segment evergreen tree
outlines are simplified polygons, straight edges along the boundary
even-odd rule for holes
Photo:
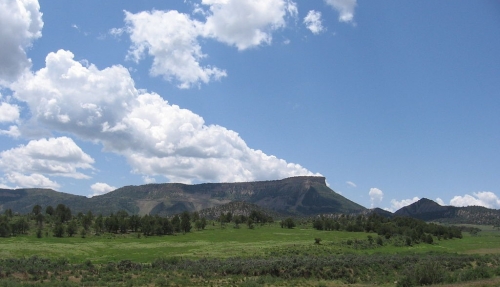
[[[191,223],[190,216],[188,212],[186,211],[181,214],[181,229],[183,233],[187,233],[190,232],[191,228],[192,228]]]

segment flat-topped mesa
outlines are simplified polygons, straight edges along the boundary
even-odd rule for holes
[[[315,183],[327,186],[326,185],[326,178],[322,176],[294,176],[296,177],[291,177],[283,179],[281,181],[293,183],[310,183],[308,184]]]
[[[84,213],[90,210],[94,213],[100,213],[104,215],[123,210],[131,214],[146,214],[171,215],[185,211],[191,212],[226,204],[236,201],[250,203],[281,214],[300,216],[306,216],[324,213],[353,213],[365,210],[365,208],[351,201],[336,193],[326,185],[326,179],[322,176],[297,176],[276,180],[259,181],[249,182],[187,184],[173,183],[151,184],[136,186],[127,186],[119,188],[103,195],[87,198],[82,196],[66,195],[53,191],[41,200],[42,191],[27,190],[21,195],[15,198],[1,196],[8,191],[0,190],[0,210],[10,208],[16,211],[25,213],[30,212],[35,204],[39,204],[44,207],[50,205],[55,206],[62,203],[71,208],[72,212],[80,212]]]

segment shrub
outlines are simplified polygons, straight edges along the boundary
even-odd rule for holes
[[[400,280],[398,282],[398,286],[400,287],[429,285],[442,283],[444,280],[445,269],[437,262],[432,260],[426,260],[420,262],[414,266],[407,268],[405,272],[405,276]]]

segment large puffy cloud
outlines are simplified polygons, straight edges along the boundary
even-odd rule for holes
[[[33,40],[41,37],[41,31],[43,26],[42,15],[38,0],[0,0],[0,85],[6,85],[16,79],[23,71],[31,66],[31,62],[27,57],[25,49],[31,46]]]
[[[158,95],[136,89],[127,69],[121,66],[114,66],[100,71],[94,65],[85,66],[74,60],[72,53],[63,50],[49,54],[46,59],[46,67],[33,74],[24,77],[14,85],[14,96],[27,102],[35,121],[47,128],[72,133],[82,138],[102,143],[105,150],[124,155],[135,173],[150,176],[162,175],[173,181],[185,182],[198,181],[238,181],[272,179],[301,175],[313,175],[307,169],[266,154],[259,150],[250,149],[237,133],[217,125],[206,125],[202,117],[178,106],[170,104]]]
[[[296,16],[298,12],[295,3],[289,0],[203,0],[202,4],[209,10],[203,11],[199,5],[196,10],[207,16],[205,22],[194,20],[188,15],[174,10],[168,11],[145,11],[134,14],[129,12],[125,12],[126,29],[112,29],[111,34],[118,34],[125,31],[130,35],[132,44],[127,57],[137,62],[143,58],[146,53],[154,59],[150,72],[154,76],[162,76],[168,80],[176,80],[181,88],[187,88],[223,78],[227,76],[226,71],[215,67],[201,65],[200,61],[207,56],[202,53],[198,38],[213,38],[219,41],[243,50],[263,44],[270,44],[272,40],[272,33],[276,30],[286,26],[286,19],[288,15]]]
[[[321,17],[321,12],[312,10],[311,9],[306,16],[303,21],[307,28],[314,34],[318,34],[324,31],[326,29],[322,26]]]
[[[202,67],[199,62],[204,57],[197,39],[202,32],[203,28],[203,24],[197,21],[190,19],[189,15],[184,14],[176,11],[153,11],[151,12],[142,12],[135,14],[127,12],[125,18],[128,33],[133,44],[129,52],[129,58],[134,59],[136,61],[140,60],[146,52],[153,57],[153,63],[150,71],[153,76],[162,76],[168,80],[174,78],[180,83],[179,88],[188,88],[193,85],[201,82],[206,83],[213,79],[219,79],[226,76],[226,72],[214,67]]]
[[[371,200],[371,206],[372,208],[376,206],[374,205],[377,204],[381,202],[383,198],[383,193],[380,189],[376,188],[371,188],[369,192],[370,202]]]
[[[38,175],[47,174],[45,175],[64,176],[78,179],[89,178],[78,170],[83,169],[92,169],[93,159],[85,153],[75,144],[73,140],[67,137],[54,138],[35,140],[30,141],[27,145],[23,145],[0,153],[0,169],[6,174],[6,178],[11,182],[17,183],[21,182],[20,178],[26,181],[29,177],[32,182],[44,182],[46,178]],[[33,176],[23,176],[30,173]],[[45,182],[42,186],[46,186]]]
[[[339,12],[339,21],[344,22],[350,22],[353,20],[355,7],[356,7],[356,0],[325,0],[325,2]]]
[[[450,201],[450,205],[457,206],[480,206],[497,209],[500,208],[500,200],[495,193],[488,191],[481,192],[476,192],[471,195],[467,194],[463,196],[457,196],[453,197]]]
[[[60,186],[57,182],[53,181],[41,174],[36,173],[27,175],[15,172],[6,174],[3,180],[15,185],[16,185],[16,188],[47,188],[56,189],[60,187]],[[5,185],[6,188],[12,188],[7,186]]]
[[[74,55],[68,51],[61,50],[56,53],[50,53],[46,58],[46,66],[33,74],[26,74],[17,82],[12,85],[15,97],[27,103],[34,120],[50,128],[62,131],[75,132],[81,137],[92,140],[99,133],[104,123],[117,129],[115,121],[122,118],[127,112],[127,104],[135,98],[137,93],[134,87],[134,83],[126,69],[120,66],[113,66],[99,71],[94,65],[84,66],[79,62],[73,60]]]
[[[295,3],[289,0],[202,0],[202,4],[209,6],[210,13],[204,26],[206,36],[215,38],[219,41],[235,46],[240,50],[242,50],[263,44],[269,44],[272,40],[272,32],[286,26],[286,16],[297,16],[297,7]]]

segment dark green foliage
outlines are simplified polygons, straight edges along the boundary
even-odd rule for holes
[[[29,223],[28,218],[27,220],[25,216],[22,216],[18,217],[10,223],[10,229],[12,234],[14,235],[18,235],[27,233],[29,229]]]
[[[433,242],[433,237],[429,234],[427,234],[425,238],[425,243],[430,244],[434,243]]]
[[[194,213],[193,211],[191,218],[193,222],[195,222],[199,220],[200,220],[200,216],[198,212],[196,210]]]
[[[102,232],[104,228],[104,219],[102,215],[100,214],[99,214],[96,219],[94,223],[94,228],[96,232],[98,234]]]
[[[42,210],[42,207],[39,205],[37,204],[33,207],[32,212],[35,216],[41,214]]]
[[[54,215],[58,221],[59,220],[62,223],[69,221],[72,217],[72,214],[70,208],[61,203],[60,204],[59,203],[54,211]]]
[[[36,222],[39,227],[41,228],[43,225],[43,223],[45,219],[44,215],[42,213],[38,213],[35,217]]]
[[[370,245],[373,244],[374,240],[372,236],[370,234],[369,236],[368,234],[367,239]]]
[[[73,235],[77,232],[77,228],[78,228],[76,220],[75,221],[74,219],[70,221],[67,226],[66,231],[69,237],[73,237]]]
[[[6,209],[4,213],[6,217],[11,218],[13,217],[13,213],[12,209],[8,208],[9,209]]]
[[[194,223],[195,228],[199,231],[200,230],[202,230],[201,220],[196,220]]]
[[[191,228],[192,228],[191,223],[190,215],[189,212],[186,211],[181,214],[181,229],[183,233],[187,233],[190,232]]]
[[[48,215],[52,216],[54,214],[54,210],[53,207],[49,205],[49,206],[46,207],[45,213]]]
[[[249,229],[253,229],[254,227],[254,222],[252,218],[248,218],[247,221],[247,225]]]
[[[251,210],[250,215],[247,217],[252,219],[254,223],[266,223],[272,221],[272,217],[271,217],[260,211],[255,210]]]
[[[153,234],[154,232],[155,221],[153,217],[149,215],[145,215],[141,220],[141,230],[144,235],[148,236]]]
[[[5,217],[0,217],[0,237],[8,237],[11,235],[11,231],[10,226],[8,223],[8,219]]]
[[[281,286],[280,282],[303,279],[315,281],[319,280],[344,282],[344,284],[379,285],[388,285],[396,281],[398,286],[420,286],[433,284],[463,282],[488,278],[499,268],[500,256],[478,256],[447,254],[425,255],[384,255],[380,254],[364,255],[333,255],[325,254],[321,256],[311,255],[287,255],[249,258],[205,259],[196,260],[184,259],[178,257],[160,258],[148,264],[138,263],[128,260],[94,265],[89,259],[82,263],[71,264],[64,258],[54,260],[37,257],[14,259],[0,259],[0,286],[64,286],[58,283],[80,280],[79,284],[66,286],[144,286],[170,284],[184,286],[195,286],[220,285],[221,280],[237,280],[230,285],[243,286]],[[26,274],[25,279],[17,279],[10,274]],[[185,278],[197,278],[194,282]],[[74,280],[67,280],[70,275]]]
[[[172,219],[172,221],[171,222],[174,229],[174,232],[181,232],[181,220],[179,216],[177,215],[175,215]]]
[[[401,287],[418,286],[438,284],[444,282],[444,278],[445,270],[443,266],[436,261],[422,261],[417,264],[410,266],[409,265],[405,271],[404,269],[404,276],[400,280],[397,285]]]
[[[56,237],[64,237],[66,230],[64,226],[61,222],[57,222],[54,227],[53,231],[53,235]]]
[[[359,216],[342,215],[332,218],[322,216],[318,217],[313,220],[313,227],[318,230],[341,230],[353,232],[373,232],[388,239],[399,236],[404,236],[406,245],[410,246],[414,243],[419,243],[424,242],[429,244],[433,244],[433,236],[446,239],[458,238],[462,238],[461,228],[453,226],[448,226],[432,223],[427,223],[421,220],[408,217],[400,217],[388,218],[374,213],[367,216]],[[377,239],[380,246],[381,241]]]
[[[80,231],[80,237],[82,238],[86,238],[87,234],[87,232],[85,228],[82,228]]]
[[[383,246],[384,242],[383,244],[383,240],[382,237],[378,236],[376,240],[377,245]]]
[[[111,214],[110,216],[105,218],[104,221],[104,227],[107,232],[113,233],[117,233],[119,229],[119,218],[112,213]]]
[[[205,229],[206,225],[207,225],[207,221],[205,217],[202,217],[201,220],[201,229]]]
[[[492,277],[491,270],[490,272],[491,269],[484,265],[483,265],[476,267],[476,268],[463,270],[457,277],[457,281],[470,281],[489,278]]]
[[[89,212],[84,216],[81,219],[81,224],[83,228],[84,228],[87,232],[92,224],[92,220],[93,222],[94,217],[91,211],[87,211]]]
[[[134,232],[137,232],[141,226],[141,220],[140,216],[136,215],[132,215],[129,220],[129,225],[130,229]]]
[[[290,218],[284,219],[286,220],[281,221],[280,225],[282,228],[286,228],[291,229],[295,227],[296,226],[294,221],[293,219],[289,217]]]

